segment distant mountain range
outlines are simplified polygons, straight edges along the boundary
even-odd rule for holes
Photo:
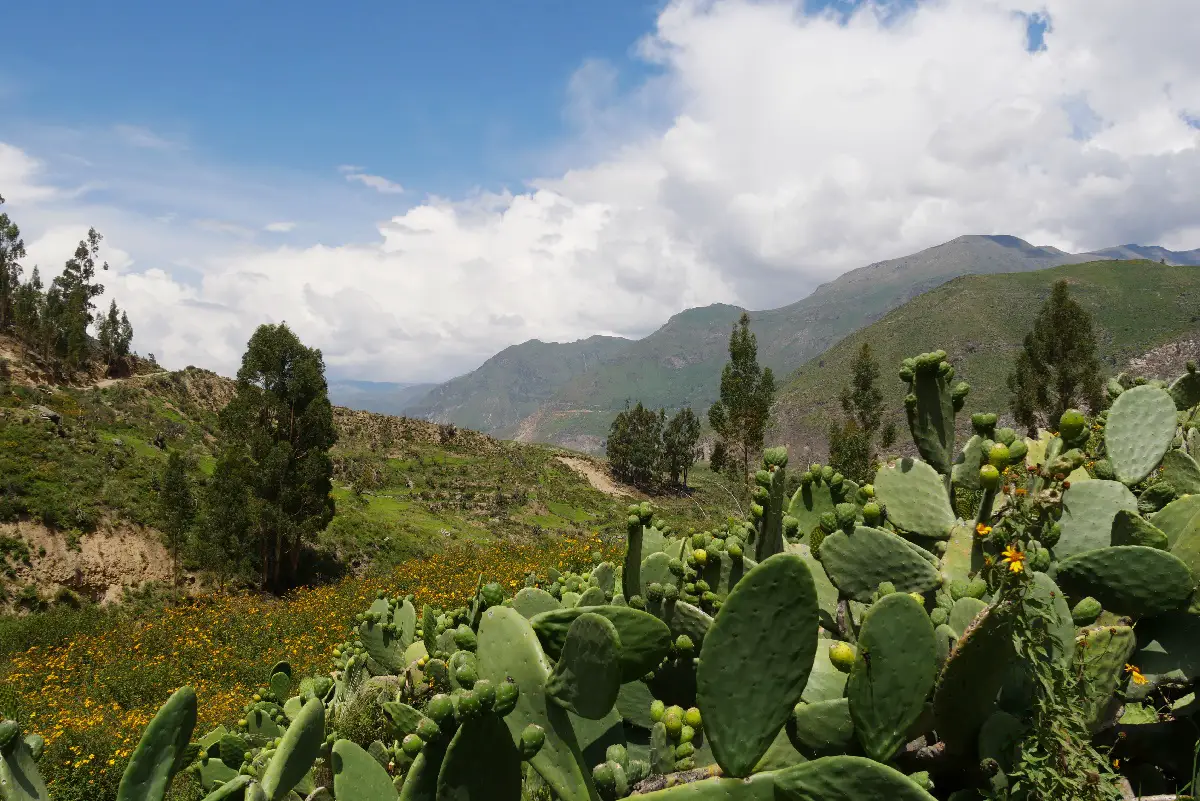
[[[601,450],[611,420],[628,400],[671,410],[689,405],[701,413],[717,398],[720,372],[727,359],[728,333],[744,309],[731,305],[718,304],[679,312],[653,333],[639,341],[597,336],[571,343],[544,343],[536,339],[506,348],[473,371],[414,396],[402,407],[405,414],[480,430],[501,437],[553,443],[592,452]],[[1104,260],[1146,259],[1173,265],[1200,265],[1200,249],[1180,253],[1155,246],[1127,245],[1077,254],[1031,244],[1011,235],[967,235],[905,257],[878,262],[846,273],[798,301],[782,308],[749,312],[762,363],[773,368],[782,384],[792,372],[846,337],[913,299],[959,276],[1030,272],[1064,265]]]
[[[398,383],[332,379],[328,383],[330,401],[335,405],[360,410],[397,416],[405,414],[407,409],[439,385],[431,383]]]

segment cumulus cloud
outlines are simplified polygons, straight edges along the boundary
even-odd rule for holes
[[[272,233],[287,233],[295,229],[297,223],[290,221],[282,221],[278,222],[273,222],[268,224],[263,227],[264,231]]]
[[[472,368],[500,348],[532,337],[563,341],[600,333],[644,335],[683,308],[719,301],[761,308],[786,304],[845,270],[928,247],[966,233],[1004,233],[1076,251],[1129,242],[1187,248],[1200,246],[1200,48],[1200,20],[1190,0],[930,0],[918,4],[864,3],[847,13],[805,16],[800,2],[757,0],[673,0],[636,50],[656,74],[629,92],[618,89],[620,64],[584,63],[569,87],[567,114],[579,135],[547,156],[550,168],[519,192],[481,192],[457,199],[431,198],[372,216],[363,208],[355,224],[377,219],[376,232],[342,241],[316,231],[309,240],[259,238],[264,223],[294,211],[266,202],[184,212],[166,229],[146,212],[63,201],[29,150],[0,145],[0,188],[24,200],[35,226],[93,221],[129,259],[108,282],[139,328],[137,345],[173,367],[193,363],[233,372],[250,331],[260,322],[286,320],[343,376],[384,380],[438,380]],[[381,191],[378,201],[397,202],[400,186],[347,164],[341,176]],[[1048,20],[1043,48],[1030,52],[1027,27],[1032,14]],[[245,197],[233,178],[226,186],[201,187],[216,197]],[[335,214],[348,205],[340,201],[324,204]]]

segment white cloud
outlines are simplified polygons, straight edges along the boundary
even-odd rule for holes
[[[163,137],[145,127],[125,124],[113,125],[113,132],[124,142],[135,147],[159,150],[169,150],[179,147],[178,143]]]
[[[171,187],[153,169],[121,182],[122,204],[64,197],[65,180],[51,180],[51,154],[0,146],[0,193],[22,199],[16,217],[46,253],[68,247],[93,223],[130,258],[107,282],[136,325],[139,346],[172,367],[195,363],[233,373],[249,333],[259,322],[286,320],[342,375],[383,380],[436,380],[472,368],[497,350],[530,337],[566,341],[599,332],[642,335],[684,307],[720,301],[760,307],[781,306],[846,269],[907,253],[968,233],[1006,233],[1076,251],[1129,242],[1200,247],[1200,131],[1186,122],[1200,118],[1200,20],[1190,0],[1132,4],[1116,0],[932,0],[905,14],[886,4],[865,5],[845,19],[804,17],[797,3],[763,0],[674,0],[637,51],[658,66],[657,76],[625,93],[610,66],[589,61],[571,83],[566,114],[579,136],[546,156],[553,167],[518,194],[487,192],[396,207],[396,195],[352,192],[343,183],[267,188],[209,168],[173,174]],[[338,221],[284,246],[263,234],[263,219],[300,219],[300,199],[317,196]],[[1024,21],[1013,12],[1049,14],[1045,51],[1028,53]],[[341,176],[378,189],[393,183],[348,165]],[[376,235],[344,234],[380,219]]]
[[[272,233],[288,233],[295,229],[297,223],[290,221],[283,221],[279,222],[273,222],[268,224],[263,227],[264,231]]]
[[[362,167],[347,165],[343,165],[338,168],[347,181],[358,182],[384,194],[401,194],[405,191],[402,185],[395,183],[384,177],[363,173]]]

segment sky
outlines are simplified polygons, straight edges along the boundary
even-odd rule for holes
[[[1178,249],[1200,248],[1200,21],[1192,0],[584,0],[329,3],[214,0],[202,6],[128,0],[104,5],[66,0],[7,8],[5,55],[0,61],[0,195],[28,245],[24,266],[54,276],[91,225],[104,236],[106,296],[130,312],[137,350],[174,369],[193,364],[232,376],[255,326],[286,321],[306,344],[321,348],[331,378],[435,382],[469,371],[500,349],[526,340],[571,341],[595,334],[643,337],[682,309],[719,302],[761,309],[785,305],[849,269],[932,246],[964,234],[1007,234],[1076,252],[1132,242]]]

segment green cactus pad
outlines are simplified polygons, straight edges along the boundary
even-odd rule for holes
[[[50,796],[37,768],[36,762],[29,746],[21,737],[17,741],[0,750],[0,798],[4,801],[50,801]],[[157,797],[153,796],[148,797],[161,799],[165,793],[165,786]]]
[[[406,772],[404,781],[399,792],[399,801],[436,801],[438,781],[449,742],[444,740],[428,743],[416,757]]]
[[[325,712],[323,703],[317,699],[311,699],[302,709],[300,713],[287,729],[271,761],[262,775],[261,784],[267,801],[282,801],[309,771],[319,754],[325,738]]]
[[[902,530],[933,539],[947,539],[950,535],[950,528],[956,521],[942,476],[928,464],[910,459],[904,459],[882,466],[874,478],[875,495],[886,508],[888,520]]]
[[[1074,655],[1075,645],[1074,639],[1075,627],[1071,608],[1066,599],[1066,595],[1052,578],[1045,573],[1034,571],[1030,573],[1031,585],[1028,594],[1029,599],[1048,609],[1052,614],[1052,622],[1049,632],[1051,639],[1051,657],[1061,664],[1067,664]]]
[[[816,650],[810,675],[801,697],[804,703],[814,704],[843,697],[848,678],[848,674],[841,671],[834,665],[831,659],[829,646],[832,640],[820,639]]]
[[[621,644],[616,627],[606,618],[593,613],[580,614],[571,624],[562,651],[546,684],[546,692],[550,699],[563,708],[588,719],[597,720],[607,715],[615,703],[623,679],[619,659]]]
[[[663,620],[669,628],[669,636],[674,638],[684,634],[690,638],[696,647],[701,647],[713,623],[713,618],[708,614],[694,605],[682,601],[678,601],[664,606],[663,611]]]
[[[821,625],[825,628],[831,630],[835,628],[836,612],[838,600],[838,591],[829,578],[821,562],[814,557],[809,547],[802,543],[790,543],[785,548],[786,552],[794,554],[803,559],[813,578],[817,593],[820,611]]]
[[[1079,646],[1082,668],[1082,682],[1084,690],[1084,715],[1093,726],[1100,720],[1108,706],[1113,694],[1126,674],[1125,667],[1134,653],[1136,642],[1133,629],[1128,626],[1109,626],[1086,629],[1081,633]]]
[[[1169,541],[1167,535],[1151,523],[1140,516],[1137,512],[1123,509],[1117,512],[1113,520],[1111,531],[1111,544],[1115,546],[1128,545],[1141,545],[1165,550],[1169,548]]]
[[[1150,521],[1167,536],[1168,546],[1172,546],[1190,532],[1200,530],[1200,495],[1192,495],[1176,499],[1151,516]]]
[[[654,722],[651,716],[650,707],[654,700],[653,696],[646,684],[640,680],[622,684],[616,702],[616,709],[625,722],[644,729],[651,729]]]
[[[558,659],[562,652],[571,626],[578,617],[587,612],[602,616],[615,626],[620,644],[619,652],[622,681],[633,681],[653,670],[668,654],[672,640],[672,633],[669,627],[651,613],[628,607],[599,606],[586,608],[573,608],[553,610],[534,616],[529,622],[550,659]]]
[[[955,463],[951,474],[954,485],[963,489],[976,490],[980,489],[980,467],[985,461],[982,446],[983,439],[979,434],[974,434],[968,439]]]
[[[950,611],[947,622],[957,636],[961,636],[969,627],[972,622],[988,607],[984,601],[971,597],[963,597],[955,601]]]
[[[1191,572],[1194,580],[1200,577],[1200,524],[1183,531],[1171,547],[1170,552],[1181,560]]]
[[[361,799],[363,801],[396,801],[399,797],[390,776],[368,752],[349,740],[342,739],[335,742],[332,749],[332,767],[335,797]]]
[[[1200,404],[1200,372],[1189,372],[1174,380],[1170,385],[1169,391],[1177,409],[1184,410]]]
[[[997,696],[1006,679],[1009,665],[1017,658],[1012,643],[1011,619],[993,609],[978,618],[958,639],[938,678],[934,696],[934,710],[937,732],[950,750],[961,753],[973,750],[980,728],[995,709]]]
[[[607,601],[604,591],[598,587],[590,587],[582,593],[576,605],[579,607],[586,607],[604,605]]]
[[[701,648],[697,673],[697,702],[704,714],[705,730],[715,758],[726,774],[741,777],[748,775],[779,732],[805,688],[816,652],[819,621],[816,589],[811,575],[801,557],[786,553],[773,556],[756,566],[729,594]],[[750,674],[757,678],[754,684],[744,681]],[[771,688],[769,693],[760,692],[763,686]]]
[[[124,771],[117,794],[117,801],[142,801],[163,799],[176,772],[183,767],[182,761],[187,750],[197,718],[196,694],[191,687],[185,686],[176,691],[160,708],[145,730]]]
[[[206,792],[210,792],[219,785],[231,781],[239,775],[238,770],[228,766],[219,758],[210,758],[200,765],[197,777],[202,789]]]
[[[699,577],[708,583],[714,592],[720,595],[725,595],[748,572],[758,563],[746,556],[736,560],[727,553],[722,552],[718,559],[709,558],[705,565],[699,571]],[[785,550],[789,547],[785,544]]]
[[[1105,547],[1112,544],[1112,527],[1114,518],[1119,510],[1137,511],[1137,499],[1124,484],[1115,481],[1093,480],[1070,486],[1063,495],[1063,513],[1061,521],[1062,532],[1059,540],[1052,549],[1057,559],[1062,560],[1083,552]]]
[[[500,718],[493,715],[486,715],[464,723],[456,733],[450,744],[443,760],[437,784],[437,801],[520,801],[522,774],[520,754],[509,731]]]
[[[1003,771],[1011,770],[1023,735],[1028,727],[1019,718],[1004,711],[997,711],[988,718],[981,729],[978,740],[978,755],[982,758],[996,759]]]
[[[401,739],[408,734],[415,733],[419,725],[426,717],[420,711],[404,703],[398,702],[386,702],[382,704],[382,709],[396,739]]]
[[[604,592],[609,595],[614,593],[616,589],[616,572],[613,565],[608,562],[603,562],[595,566],[591,572],[591,577],[596,585]]]
[[[941,572],[946,583],[968,580],[970,576],[976,575],[983,566],[984,556],[973,526],[960,522],[951,528],[950,537],[946,544],[946,550],[941,561]]]
[[[1200,616],[1180,612],[1166,614],[1139,622],[1136,629],[1137,649],[1130,661],[1140,669],[1151,681],[1142,687],[1154,686],[1163,680],[1185,683],[1191,682],[1200,677]],[[1137,692],[1140,688],[1132,683],[1129,687],[1130,692]]]
[[[1157,467],[1172,444],[1177,426],[1175,401],[1167,391],[1150,385],[1142,385],[1126,390],[1116,399],[1108,413],[1105,431],[1105,441],[1107,452],[1118,480],[1129,485],[1142,481]]]
[[[1188,568],[1178,557],[1159,549],[1142,546],[1115,546],[1081,553],[1059,562],[1055,578],[1064,591],[1073,598],[1094,597],[1108,610],[1117,614],[1138,617],[1173,611],[1186,605],[1195,588],[1195,580]]]
[[[633,796],[638,801],[785,801],[782,797],[777,795],[775,783],[781,772],[766,772],[756,774],[747,779],[715,778],[672,786],[665,789]],[[794,801],[802,801],[802,797],[796,797]]]
[[[651,583],[666,584],[674,584],[678,582],[677,578],[670,570],[669,565],[672,559],[670,555],[662,551],[651,554],[643,561],[640,570],[641,581],[640,592],[643,598],[647,596],[647,589]]]
[[[843,498],[843,494],[819,479],[804,483],[796,490],[789,502],[786,514],[798,520],[799,539],[807,543],[809,534],[818,526],[822,514],[834,513],[835,507]]]
[[[403,670],[406,665],[404,661],[404,652],[412,642],[416,621],[416,612],[411,603],[405,599],[395,606],[394,612],[386,598],[376,599],[368,611],[379,616],[379,621],[375,623],[365,622],[358,628],[359,636],[371,658],[392,673],[397,673]]]
[[[1191,495],[1200,494],[1200,466],[1192,457],[1182,450],[1172,449],[1167,452],[1162,461],[1162,479],[1174,487],[1177,493],[1181,495]]]
[[[925,592],[940,586],[941,578],[936,568],[914,550],[909,542],[890,532],[859,525],[851,536],[839,531],[827,536],[820,547],[821,562],[831,580],[846,597],[868,604],[880,583],[890,581],[899,592]]]
[[[867,755],[880,762],[887,762],[904,743],[907,731],[920,716],[927,696],[935,681],[936,665],[936,650],[933,625],[921,605],[906,593],[894,593],[883,598],[872,606],[863,623],[858,642],[858,651],[846,688],[849,707],[858,739]]]
[[[836,698],[827,701],[797,704],[786,727],[787,734],[796,750],[808,759],[857,751],[858,745],[855,735],[855,725],[850,713],[849,700],[845,698]]]
[[[510,607],[491,607],[484,613],[479,632],[478,653],[482,676],[496,684],[511,676],[520,688],[517,706],[504,720],[515,740],[530,722],[539,725],[546,733],[546,743],[529,762],[562,801],[597,801],[598,797],[592,782],[590,769],[586,766],[567,711],[550,701],[544,688],[551,671],[531,623]]]
[[[249,775],[238,775],[222,785],[208,795],[204,797],[203,801],[241,801],[248,798],[247,790],[253,781]]]
[[[776,801],[866,801],[870,799],[893,801],[935,801],[934,797],[899,771],[864,757],[840,755],[820,758],[782,771],[775,775]]]
[[[530,619],[539,614],[560,608],[559,601],[543,589],[535,587],[525,587],[518,591],[512,601],[512,608],[518,611],[523,616]]]

